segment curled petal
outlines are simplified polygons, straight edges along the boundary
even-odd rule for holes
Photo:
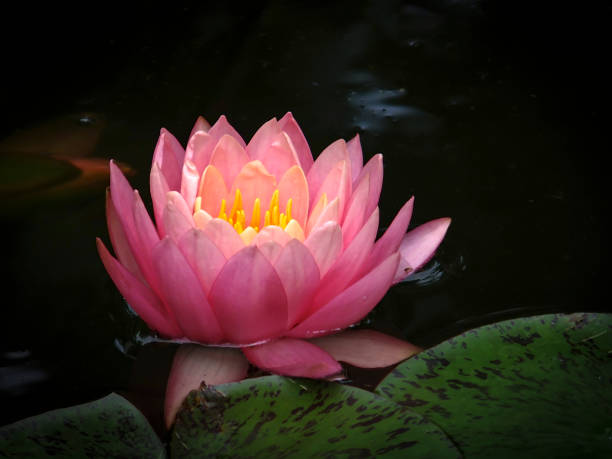
[[[170,190],[180,190],[182,165],[184,161],[185,151],[175,137],[166,129],[162,128],[160,134],[155,150],[152,162],[158,165],[162,174],[165,178]]]
[[[199,389],[201,384],[214,385],[240,381],[246,377],[248,369],[248,362],[240,351],[236,349],[207,347],[191,344],[180,345],[174,357],[167,385],[164,406],[164,412],[166,427],[170,428],[183,401],[191,391]]]
[[[327,335],[348,327],[364,318],[382,298],[390,287],[399,262],[399,253],[394,253],[368,274],[335,297],[328,303],[317,310],[285,335],[296,338],[310,338]]]
[[[200,282],[184,257],[176,245],[170,238],[166,237],[158,245],[153,252],[153,262],[160,280],[160,288],[167,303],[176,316],[178,322],[186,337],[194,341],[210,343],[220,343],[224,338],[223,334],[207,300]]]
[[[312,166],[313,160],[312,154],[306,139],[297,123],[289,111],[278,123],[281,130],[287,133],[296,152],[299,159],[300,165],[303,170],[307,174]]]
[[[99,255],[107,271],[120,292],[132,309],[153,329],[157,331],[162,335],[169,338],[177,338],[183,336],[182,330],[178,327],[173,317],[167,314],[164,307],[158,298],[151,290],[151,289],[141,282],[119,263],[108,251],[100,239],[97,237],[96,242]]]
[[[225,335],[232,343],[247,344],[276,337],[286,330],[287,316],[287,299],[281,280],[271,264],[255,245],[251,245],[244,248],[229,259],[217,277],[211,288],[209,299]]]
[[[316,378],[326,378],[340,373],[342,369],[341,365],[322,349],[308,342],[298,339],[283,338],[257,346],[241,348],[243,352],[249,361],[256,366],[272,373],[295,377]]]
[[[310,340],[310,342],[320,347],[329,353],[335,359],[362,368],[380,368],[393,365],[422,351],[422,349],[410,343],[382,333],[371,330],[347,330],[340,333]]]
[[[401,258],[395,278],[396,283],[420,268],[430,260],[444,237],[451,222],[451,218],[440,218],[426,223],[415,228],[405,235],[401,243],[399,250]]]

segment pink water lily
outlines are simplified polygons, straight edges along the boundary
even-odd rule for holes
[[[128,303],[149,326],[164,337],[211,345],[232,345],[243,352],[233,351],[231,362],[248,361],[262,369],[281,375],[322,378],[341,372],[339,359],[363,366],[380,366],[380,362],[400,361],[415,351],[408,343],[374,332],[334,334],[362,320],[393,285],[418,269],[430,259],[445,234],[451,219],[443,218],[428,222],[406,233],[413,209],[413,198],[406,202],[381,238],[376,240],[379,222],[378,202],[383,178],[382,154],[374,156],[364,165],[359,137],[332,142],[314,161],[302,130],[289,112],[279,121],[271,119],[256,132],[248,146],[223,115],[212,127],[199,117],[185,148],[163,128],[153,156],[150,183],[155,219],[154,225],[140,197],[115,164],[111,162],[111,186],[107,201],[107,223],[116,259],[98,238],[98,250],[106,269]],[[363,345],[380,350],[376,354],[364,351]],[[182,357],[175,361],[176,372],[182,368]]]

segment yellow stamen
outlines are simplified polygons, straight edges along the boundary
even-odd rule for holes
[[[279,205],[279,191],[278,189],[274,191],[274,192],[270,202],[269,209],[272,211],[276,205],[277,208]]]
[[[202,200],[201,196],[198,196],[195,201],[194,208],[194,214],[201,210],[201,204]]]
[[[242,209],[242,198],[241,193],[239,189],[236,189],[235,197],[234,201],[230,215],[230,218],[234,219],[235,216],[238,211]]]
[[[287,223],[286,215],[284,214],[280,214],[279,225],[280,227],[284,229],[286,227]]]
[[[264,227],[267,226],[268,226],[272,223],[270,223],[271,218],[270,217],[270,211],[268,210],[266,210],[264,218]]]
[[[260,216],[261,208],[260,210],[261,203],[260,199],[256,198],[254,202],[254,203],[251,220],[251,226],[257,230],[258,225],[259,227],[260,221]]]
[[[278,205],[275,205],[272,210],[272,217],[271,215],[272,224],[278,226],[279,222],[279,210]]]
[[[221,207],[218,218],[224,219],[224,220],[228,221],[228,218],[226,212],[226,200],[222,198]]]
[[[290,198],[287,202],[286,207],[286,211],[285,213],[287,217],[287,222],[291,221],[292,217],[291,215],[292,205],[292,198]]]

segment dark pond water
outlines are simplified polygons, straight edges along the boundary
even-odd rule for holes
[[[2,159],[1,214],[3,237],[0,391],[2,424],[50,409],[86,401],[116,390],[134,389],[140,380],[134,364],[139,353],[138,337],[147,336],[147,328],[129,313],[97,257],[94,238],[107,235],[104,214],[104,190],[108,180],[92,161],[87,179],[75,184],[79,169],[56,157],[115,158],[132,168],[131,181],[148,200],[148,169],[160,126],[166,127],[184,143],[197,114],[212,120],[225,113],[246,139],[266,120],[292,110],[316,154],[335,139],[360,134],[366,156],[384,153],[385,178],[381,202],[381,223],[386,226],[406,199],[416,196],[413,224],[448,215],[454,221],[435,259],[410,281],[394,287],[366,321],[371,326],[426,347],[467,329],[506,318],[546,312],[610,310],[604,268],[609,246],[602,218],[607,209],[607,173],[599,156],[609,149],[605,115],[610,109],[608,78],[602,63],[608,54],[610,7],[590,2],[570,7],[547,2],[473,1],[438,1],[424,2],[302,2],[265,2],[242,9],[217,4],[144,11],[96,11],[92,5],[80,6],[69,19],[57,11],[16,12],[24,31],[19,37],[5,37],[5,60],[12,70],[3,89],[5,121],[0,128],[0,154]],[[162,348],[138,362],[161,388],[171,351]]]

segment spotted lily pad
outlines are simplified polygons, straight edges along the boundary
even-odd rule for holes
[[[113,393],[101,399],[81,405],[52,411],[17,422],[0,428],[0,456],[5,457],[119,457],[142,458],[164,458],[166,454],[162,444],[145,418],[137,409],[121,396]]]
[[[474,329],[440,344],[404,362],[380,383],[375,391],[413,410],[441,427],[467,457],[612,457],[612,314],[546,315],[510,320]]]
[[[385,398],[363,390],[335,383],[267,376],[213,387],[206,387],[190,393],[177,416],[170,445],[172,457],[263,457],[267,458],[286,457],[433,457],[438,458],[459,457],[459,453],[441,430],[421,416]]]

